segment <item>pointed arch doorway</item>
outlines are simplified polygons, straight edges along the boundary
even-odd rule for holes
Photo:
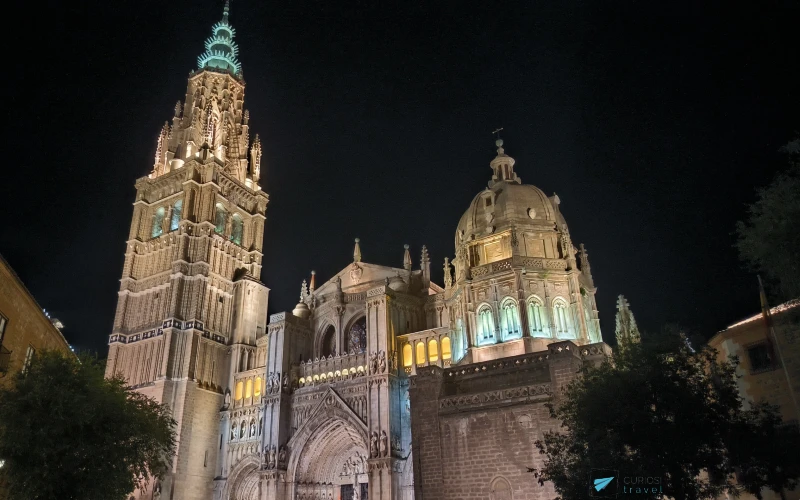
[[[317,410],[303,425],[288,443],[291,454],[287,469],[287,477],[292,483],[292,500],[368,500],[368,484],[367,468],[368,450],[367,427],[337,395],[331,391]]]

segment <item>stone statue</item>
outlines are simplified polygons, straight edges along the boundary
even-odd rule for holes
[[[371,373],[376,374],[374,373],[378,373],[378,357],[377,353],[373,353],[371,359]]]
[[[254,421],[252,423],[251,421],[250,432],[250,436],[252,437],[256,435],[256,425]]]
[[[353,500],[360,500],[361,498],[360,489],[360,485],[358,482],[357,476],[358,475],[354,476],[353,491]]]
[[[224,401],[223,409],[228,409],[230,405],[231,401],[231,394],[230,390],[226,390],[225,394]]]
[[[386,370],[386,358],[385,353],[384,351],[380,351],[379,356],[379,361],[380,373],[384,373]]]
[[[387,441],[388,441],[387,435],[385,431],[381,431],[380,446],[380,456],[384,457],[388,456],[388,445]]]
[[[286,449],[285,445],[280,447],[278,455],[278,466],[281,467],[285,466],[286,462]]]
[[[232,423],[231,434],[231,439],[234,440],[238,439],[238,426],[234,423],[233,425]]]
[[[377,432],[372,432],[371,437],[370,447],[371,455],[372,458],[377,458],[378,456],[378,436]]]
[[[275,445],[271,446],[269,450],[268,461],[268,469],[269,467],[271,469],[275,467],[276,457]]]

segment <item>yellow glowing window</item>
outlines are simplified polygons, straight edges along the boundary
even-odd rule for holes
[[[302,378],[299,379],[299,383],[301,386],[305,384],[305,378],[300,377]]]
[[[314,375],[313,377],[313,381],[319,381],[320,378],[319,375]]]
[[[245,398],[250,398],[252,394],[252,380],[248,379],[246,383]]]
[[[441,343],[442,359],[447,360],[451,359],[451,343],[449,337],[446,336],[442,338]]]
[[[343,377],[344,376],[348,376],[350,372],[349,373],[348,369],[344,369],[342,372]]]
[[[327,374],[327,378],[333,378],[334,376],[333,372],[328,372]]]
[[[412,347],[410,344],[406,344],[403,348],[403,365],[404,367],[408,367],[412,366]]]
[[[322,374],[320,374],[319,379],[323,381],[325,381],[327,377],[326,376],[324,373]],[[316,380],[316,375],[315,378]]]
[[[416,345],[416,356],[417,364],[420,365],[424,365],[425,361],[425,348],[423,343],[419,341]]]
[[[238,400],[237,401],[242,399],[243,388],[243,384],[240,380],[236,385],[235,394],[235,400]]]
[[[432,363],[438,361],[439,358],[438,353],[438,343],[435,339],[431,339],[428,344],[429,356],[429,361]]]
[[[261,377],[257,377],[255,380],[255,384],[254,393],[255,396],[260,396],[261,394],[262,381]]]
[[[340,377],[342,375],[340,371],[338,370],[333,374],[337,377]]]
[[[365,371],[363,366],[358,366],[357,368],[357,372],[362,373]]]

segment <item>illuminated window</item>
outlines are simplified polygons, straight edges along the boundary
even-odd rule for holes
[[[22,368],[22,373],[25,374],[29,369],[35,354],[35,349],[33,346],[29,345],[26,351],[25,357]]]
[[[174,203],[170,224],[170,231],[177,230],[181,219],[182,211],[182,200],[179,200]]]
[[[163,223],[165,215],[165,211],[164,207],[159,207],[155,212],[153,219],[151,235],[153,237],[157,237],[163,234]]]
[[[304,386],[305,384],[305,378],[301,377],[299,380],[299,384],[300,386]]]
[[[245,396],[245,398],[250,398],[252,395],[252,380],[248,379],[246,383]]]
[[[254,394],[257,397],[261,395],[262,380],[260,376],[255,379],[255,383]]]
[[[240,380],[236,385],[235,394],[235,400],[238,400],[237,401],[242,399],[243,391],[243,384]]]
[[[494,343],[494,331],[495,329],[492,311],[488,306],[484,306],[478,313],[478,344],[480,345]]]
[[[403,365],[404,367],[408,367],[412,366],[412,348],[411,344],[406,344],[403,348]]]
[[[1,346],[4,335],[5,330],[8,322],[7,318],[1,315],[0,316],[0,344]]]
[[[502,305],[501,318],[501,326],[503,334],[503,340],[515,339],[521,337],[517,307],[516,302],[511,299],[507,299]]]
[[[227,215],[226,211],[220,203],[216,204],[215,221],[215,233],[222,234],[225,230]]]
[[[556,331],[560,334],[564,334],[568,333],[568,323],[567,304],[561,299],[556,299],[553,306],[554,320],[556,327]]]
[[[425,356],[425,348],[423,343],[419,341],[416,345],[416,355],[417,365],[424,365],[426,357]]]
[[[428,348],[429,362],[433,363],[437,362],[439,358],[438,353],[438,343],[435,339],[431,339],[428,343]]]
[[[232,233],[230,238],[233,242],[239,245],[243,244],[242,243],[243,229],[243,222],[241,216],[235,213],[232,218]]]
[[[451,342],[449,337],[446,336],[441,339],[441,343],[442,359],[447,360],[451,359]]]
[[[529,324],[532,336],[543,336],[544,328],[542,313],[542,303],[537,299],[533,299],[528,304],[528,316]]]
[[[343,369],[342,371],[342,375],[343,377],[347,377],[351,372],[347,369]]]

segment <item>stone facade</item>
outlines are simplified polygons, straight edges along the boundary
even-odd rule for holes
[[[172,124],[165,124],[158,137],[153,172],[136,182],[136,197],[126,251],[106,370],[107,376],[122,374],[135,389],[170,406],[177,425],[177,452],[170,475],[163,481],[133,495],[138,498],[153,498],[161,493],[174,500],[211,498],[220,447],[219,413],[232,386],[234,374],[255,367],[256,342],[265,335],[268,290],[260,281],[264,221],[268,198],[259,185],[261,149],[258,139],[249,144],[248,112],[243,108],[244,87],[226,6],[222,21],[215,25],[198,70],[189,76],[185,100],[176,105]]]
[[[400,268],[363,262],[360,240],[355,241],[352,261],[318,288],[313,270],[293,311],[266,316],[269,289],[259,282],[267,195],[259,188],[261,148],[257,138],[249,145],[248,114],[243,108],[244,87],[227,6],[189,80],[185,101],[176,105],[174,120],[160,131],[152,174],[136,181],[137,190],[106,374],[122,374],[135,389],[169,405],[178,424],[178,449],[171,473],[162,483],[134,493],[134,498],[257,500],[396,500],[460,498],[543,498],[553,491],[536,487],[524,467],[537,465],[532,446],[543,430],[555,428],[544,407],[588,360],[601,360],[610,352],[601,337],[587,252],[575,249],[557,199],[521,182],[500,140],[488,188],[477,195],[456,227],[454,275],[446,258],[444,288],[431,282],[428,250],[423,246],[417,270],[406,244]]]

